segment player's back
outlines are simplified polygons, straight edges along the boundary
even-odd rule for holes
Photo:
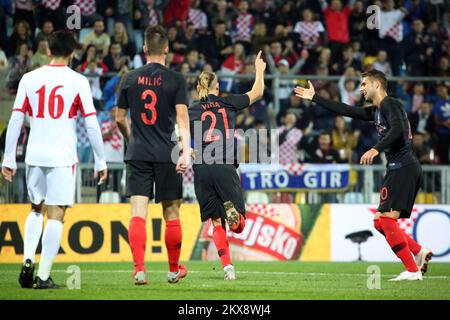
[[[139,160],[153,162],[171,162],[171,153],[173,148],[176,144],[176,140],[172,136],[174,132],[176,120],[176,104],[182,104],[187,105],[187,97],[186,84],[182,75],[165,67],[158,63],[150,63],[127,74],[122,83],[118,104],[118,108],[129,108],[131,117],[131,134],[126,156],[124,160]]]
[[[234,134],[236,113],[249,106],[249,99],[247,95],[232,95],[223,98],[210,94],[206,100],[193,103],[189,109],[191,133],[195,140],[196,146],[196,150],[202,152],[204,162],[208,163],[209,152],[204,151],[211,145],[214,146],[214,152],[211,156],[214,163],[223,163],[236,164],[237,160],[236,147],[234,143]]]
[[[88,79],[65,66],[55,65],[47,65],[28,73],[24,75],[20,83],[13,110],[28,113],[30,117],[30,135],[27,147],[26,161],[28,165],[48,167],[56,167],[72,165],[77,162],[76,138],[76,118],[79,111],[83,117],[96,115],[92,100]]]

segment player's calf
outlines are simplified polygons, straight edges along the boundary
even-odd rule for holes
[[[224,207],[226,212],[227,218],[227,222],[231,231],[235,233],[241,233],[243,230],[245,226],[245,220],[244,216],[235,209],[234,204],[230,201],[228,201],[224,203]]]

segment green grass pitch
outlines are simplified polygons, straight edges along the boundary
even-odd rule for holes
[[[429,271],[423,281],[405,282],[390,282],[386,280],[402,272],[402,265],[398,263],[367,263],[363,262],[343,263],[279,262],[236,262],[237,280],[233,282],[224,282],[220,262],[205,262],[191,261],[186,263],[189,272],[187,277],[176,284],[167,284],[167,263],[147,263],[149,283],[146,287],[133,285],[131,263],[83,263],[75,264],[81,269],[81,287],[78,291],[65,288],[57,290],[45,290],[21,289],[17,281],[20,265],[0,265],[0,299],[111,299],[200,300],[214,299],[239,300],[312,299],[441,299],[450,300],[450,264],[430,262]],[[381,271],[381,289],[367,289],[368,278],[367,268],[371,265],[378,265]],[[56,263],[52,276],[55,282],[65,286],[68,275],[65,271],[70,264]]]

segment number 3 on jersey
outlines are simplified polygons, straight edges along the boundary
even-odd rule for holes
[[[141,116],[141,120],[142,120],[144,124],[149,125],[149,126],[154,125],[157,119],[157,111],[155,107],[155,106],[157,102],[157,97],[154,91],[149,89],[142,92],[141,96],[141,100],[145,102],[149,96],[150,98],[150,102],[144,104],[144,108],[150,111],[151,113],[151,117],[149,120],[147,113],[142,111]]]

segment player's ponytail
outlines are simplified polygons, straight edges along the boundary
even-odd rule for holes
[[[198,80],[197,89],[199,97],[199,99],[203,101],[207,100],[208,95],[210,90],[214,88],[217,82],[217,77],[215,73],[207,71],[203,71],[199,76]]]

